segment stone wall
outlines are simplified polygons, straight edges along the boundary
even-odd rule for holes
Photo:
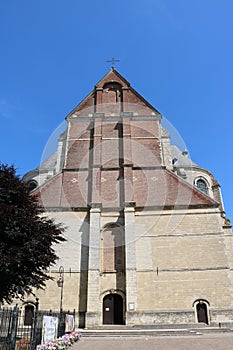
[[[92,262],[95,271],[89,271],[89,290],[88,288],[89,246],[90,222],[88,212],[49,212],[50,216],[58,222],[62,222],[67,229],[65,235],[67,241],[55,248],[60,259],[50,272],[55,281],[48,281],[46,291],[35,291],[40,300],[40,308],[58,310],[60,306],[60,289],[57,285],[56,281],[59,276],[59,266],[63,266],[65,271],[64,278],[63,309],[69,310],[77,309],[77,324],[84,324],[84,318],[87,317],[89,326],[102,323],[102,301],[107,292],[122,293],[126,311],[126,324],[134,324],[191,323],[196,321],[194,302],[200,299],[207,300],[210,306],[209,313],[211,322],[225,322],[232,318],[232,289],[230,268],[233,258],[229,259],[232,249],[232,236],[224,234],[221,226],[222,220],[217,209],[201,209],[185,211],[179,210],[173,211],[165,210],[161,212],[150,211],[136,212],[131,208],[129,213],[131,226],[126,223],[130,240],[129,247],[135,247],[135,264],[131,267],[132,259],[126,262],[126,271],[101,271],[101,249],[96,256],[96,261]],[[114,213],[100,213],[100,230],[111,222],[121,226],[125,223],[118,211]],[[89,305],[93,307],[88,310],[88,289],[91,294],[93,289],[95,296],[94,300]],[[129,302],[134,302],[135,310],[130,312],[127,307]],[[101,232],[97,235],[101,240]],[[135,236],[131,235],[135,229]],[[94,279],[90,276],[95,273]],[[130,278],[135,281],[130,283]],[[135,226],[131,224],[135,221]]]
[[[231,281],[231,275],[227,250],[232,243],[226,240],[221,226],[222,220],[219,213],[216,209],[200,209],[187,212],[177,211],[172,213],[168,211],[158,215],[145,212],[135,214],[135,229],[137,234],[136,245],[137,271],[138,310],[142,312],[148,310],[190,309],[196,299],[205,299],[210,303],[210,307],[233,307],[232,298],[233,291]]]

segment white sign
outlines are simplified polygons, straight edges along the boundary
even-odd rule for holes
[[[74,329],[74,316],[69,314],[66,314],[66,321],[65,332],[72,332]]]
[[[135,306],[133,302],[129,302],[131,303],[128,303],[128,309],[131,311],[133,311],[135,307]]]
[[[53,341],[53,340],[57,339],[58,325],[58,319],[57,317],[49,316],[43,316],[42,331],[42,338],[41,343],[43,344],[47,342]]]

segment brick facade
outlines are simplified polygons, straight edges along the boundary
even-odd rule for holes
[[[37,180],[39,186],[31,193],[38,196],[39,202],[47,209],[47,214],[67,227],[65,234],[67,241],[61,246],[56,247],[60,258],[57,265],[49,272],[56,278],[58,274],[59,264],[65,267],[64,298],[64,308],[77,309],[77,323],[81,326],[94,326],[102,324],[104,311],[103,300],[109,294],[115,303],[114,295],[120,295],[123,304],[117,307],[123,314],[123,322],[128,325],[141,324],[186,323],[199,321],[196,304],[206,305],[207,323],[233,320],[232,235],[230,221],[225,217],[219,184],[208,171],[199,167],[186,157],[186,153],[171,146],[168,132],[161,127],[161,114],[132,88],[129,83],[115,69],[111,69],[105,77],[98,82],[94,89],[66,118],[68,125],[67,131],[60,138],[55,162],[49,165],[47,170],[51,178],[41,177],[38,170],[25,175],[25,181]],[[37,291],[42,307],[58,309],[59,303],[56,281],[47,283],[46,292]],[[206,193],[197,188],[197,178],[202,178],[206,186]]]

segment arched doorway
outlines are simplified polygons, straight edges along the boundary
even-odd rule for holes
[[[34,314],[35,308],[32,304],[28,304],[26,305],[25,306],[25,310],[24,321],[24,325],[27,326],[31,326],[33,323]]]
[[[209,323],[208,318],[208,313],[207,304],[205,302],[201,301],[200,301],[196,304],[196,308],[197,318],[198,323],[203,323],[207,324]]]
[[[118,294],[107,294],[103,299],[103,324],[122,324],[124,323],[123,310],[123,298]]]

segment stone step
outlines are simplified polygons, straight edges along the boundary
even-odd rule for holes
[[[169,336],[183,336],[198,335],[216,333],[233,333],[233,329],[227,328],[223,328],[211,327],[203,327],[191,329],[187,328],[166,328],[160,329],[138,329],[122,327],[122,328],[118,327],[118,328],[105,327],[101,329],[98,326],[98,329],[84,329],[80,332],[82,332],[82,336],[86,338],[89,337],[146,337]]]
[[[197,329],[209,327],[209,326],[204,323],[188,323],[184,324],[163,324],[145,325],[135,325],[131,327],[134,329],[190,329],[197,328]]]
[[[188,330],[182,330],[178,332],[175,330],[165,330],[167,331],[161,330],[134,330],[116,331],[118,330],[113,331],[103,330],[95,331],[91,331],[83,330],[82,332],[82,336],[86,338],[89,337],[148,337],[163,336],[167,336],[172,335],[170,336],[179,335],[190,335],[190,331]]]
[[[202,328],[211,327],[203,323],[189,323],[187,324],[162,324],[142,325],[135,325],[131,326],[127,325],[102,325],[93,327],[85,328],[91,330],[91,329],[98,330],[125,330],[127,329],[132,330],[137,329],[135,330],[142,329],[186,329],[195,328],[199,329]],[[218,325],[214,325],[215,328]]]

